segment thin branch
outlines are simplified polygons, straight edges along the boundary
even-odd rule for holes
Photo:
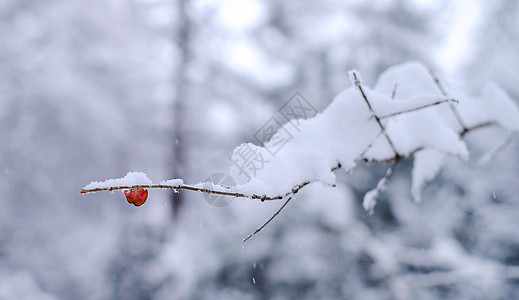
[[[86,189],[82,189],[80,193],[89,193],[103,191],[110,191],[128,189],[138,188],[155,189],[164,189],[187,190],[196,191],[211,194],[239,197],[255,199],[258,199],[262,201],[269,200],[277,200],[282,199],[286,196],[275,196],[271,197],[264,195],[259,195],[255,194],[249,195],[237,192],[228,192],[215,190],[189,185],[175,185],[155,184],[150,185],[144,185],[122,186],[102,188]],[[286,193],[287,196],[294,193],[311,182],[305,182],[293,188],[292,191]],[[230,187],[219,185],[218,186],[229,189]]]
[[[505,266],[497,267],[490,268],[469,268],[450,270],[451,271],[436,272],[424,274],[419,274],[403,275],[399,276],[401,279],[416,287],[423,288],[436,286],[453,284],[458,282],[477,281],[492,279],[497,280],[515,279],[519,278],[519,267],[513,266]],[[486,275],[491,273],[491,276]]]
[[[397,89],[398,85],[399,84],[395,83],[393,89],[391,97],[392,100],[395,99]]]
[[[356,161],[362,161],[361,159],[373,146],[377,140],[383,132],[381,131],[380,131],[373,140],[365,149],[366,150],[362,151],[358,158],[357,157]]]
[[[448,97],[448,94],[446,90],[436,74],[432,69],[428,69],[429,73],[438,89],[443,96]],[[451,103],[449,103],[450,108],[454,115],[457,121],[462,128],[462,130],[467,130],[467,126],[466,125],[462,119],[460,114],[456,107]]]
[[[242,242],[245,242],[258,233],[272,221],[281,211],[288,203],[292,198],[293,197],[289,197],[284,204],[280,207],[278,211],[276,211],[269,220],[265,222],[262,226],[257,229],[243,240]]]
[[[282,196],[274,197],[268,197],[264,195],[247,195],[242,193],[234,192],[229,192],[214,190],[188,185],[173,185],[155,184],[150,185],[144,185],[122,186],[104,188],[84,189],[81,190],[81,193],[89,193],[103,191],[109,191],[131,189],[137,188],[154,189],[165,189],[184,190],[188,190],[201,192],[209,194],[213,194],[238,197],[243,197],[262,200],[267,200],[282,199]],[[219,185],[217,186],[230,189],[230,187]]]
[[[400,156],[393,143],[389,136],[385,130],[385,128],[381,122],[380,118],[377,116],[372,107],[362,87],[361,81],[359,79],[356,71],[352,72],[354,79],[354,83],[358,88],[362,95],[362,96],[366,103],[372,115],[375,119],[377,122],[390,146],[395,154],[396,158]]]
[[[518,134],[517,132],[514,132],[508,135],[508,136],[502,144],[500,144],[497,148],[481,157],[479,161],[477,162],[480,164],[485,164],[494,159],[505,149],[517,138]]]
[[[447,92],[443,85],[439,79],[439,78],[435,72],[430,68],[428,68],[429,73],[437,87],[440,92],[443,96],[447,96]]]
[[[200,187],[191,185],[175,185],[159,184],[143,185],[121,186],[100,188],[86,189],[81,189],[81,193],[84,194],[97,192],[104,191],[109,191],[133,189],[137,188],[152,189],[164,189],[185,190],[196,191],[205,193],[210,194],[214,194],[227,196],[231,196],[239,198],[244,198],[257,199],[262,201],[271,200],[280,200],[286,197],[297,193],[300,189],[315,181],[306,181],[302,183],[295,186],[289,191],[282,195],[272,196],[261,195],[253,194],[250,195],[242,193],[236,192],[229,192],[210,189]],[[339,162],[335,167],[331,168],[332,172],[342,167]],[[226,189],[231,189],[231,187],[220,185],[212,184]]]
[[[461,138],[462,137],[463,137],[468,133],[474,130],[482,128],[489,126],[495,125],[495,123],[493,122],[485,122],[483,123],[477,124],[470,127],[464,129],[459,133]]]
[[[387,184],[393,173],[396,167],[401,160],[399,159],[394,161],[390,168],[388,168],[385,175],[377,184],[376,188],[370,191],[365,194],[363,202],[363,206],[365,210],[365,215],[370,217],[373,213],[373,210],[376,204],[376,200],[382,191],[386,190]]]
[[[460,101],[453,99],[445,99],[443,100],[439,100],[433,103],[427,104],[414,108],[413,108],[406,110],[397,112],[379,117],[380,120],[396,116],[402,114],[419,111],[423,109],[438,105],[444,103],[452,102],[457,103]]]
[[[412,156],[417,152],[424,149],[424,147],[418,147],[407,154],[396,157],[392,157],[379,159],[374,159],[366,157],[359,157],[356,161],[356,162],[373,163],[392,163],[398,160],[402,160],[404,159]]]
[[[414,149],[410,151],[406,154],[401,156],[402,157],[390,157],[383,159],[371,159],[367,157],[361,156],[359,156],[356,160],[356,162],[375,163],[388,163],[395,162],[395,160],[400,159],[404,159],[412,156],[417,152],[424,149],[423,145]],[[459,136],[462,137],[471,132],[478,129],[483,128],[494,125],[496,124],[493,122],[482,122],[484,123],[477,124],[470,127],[459,132]],[[366,150],[365,152],[363,152],[365,155]]]

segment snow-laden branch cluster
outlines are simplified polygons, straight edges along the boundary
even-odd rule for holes
[[[298,121],[298,130],[294,132],[291,122],[287,123],[262,146],[245,144],[250,149],[263,158],[261,168],[255,168],[253,176],[244,176],[242,168],[231,164],[230,173],[237,183],[236,188],[207,183],[192,185],[185,184],[180,178],[154,184],[142,173],[133,173],[122,179],[91,183],[82,189],[82,193],[96,191],[135,188],[158,188],[183,189],[215,194],[264,200],[278,200],[292,195],[311,182],[319,182],[332,187],[336,182],[335,170],[342,168],[350,173],[360,162],[393,162],[392,166],[374,189],[366,194],[363,204],[367,213],[371,213],[376,203],[376,198],[384,188],[398,162],[409,157],[414,157],[411,194],[416,201],[420,200],[421,191],[426,183],[437,175],[447,155],[468,159],[469,152],[463,138],[468,131],[493,124],[512,132],[519,132],[519,110],[506,93],[494,85],[487,85],[479,97],[473,97],[459,93],[449,93],[436,76],[418,63],[407,63],[393,67],[382,73],[373,89],[364,85],[358,71],[350,71],[351,86],[337,95],[326,109],[312,118]],[[242,145],[234,150],[233,158],[238,158]],[[283,134],[287,130],[292,130],[289,139]],[[271,148],[280,149],[272,154]],[[283,147],[278,148],[280,141],[284,143]]]

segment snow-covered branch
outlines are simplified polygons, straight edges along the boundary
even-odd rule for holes
[[[279,200],[296,193],[310,182],[305,182],[295,187],[290,191],[285,193],[284,195],[272,196],[252,194],[246,194],[238,192],[232,192],[232,187],[218,184],[212,184],[212,188],[205,187],[209,182],[198,183],[194,185],[183,184],[169,184],[166,182],[158,184],[144,184],[122,185],[115,185],[113,186],[109,185],[102,187],[102,185],[107,185],[102,182],[94,182],[84,187],[80,192],[84,194],[105,191],[126,190],[131,189],[172,189],[177,191],[182,190],[186,190],[218,195],[255,199],[263,201],[270,200]],[[120,179],[123,181],[137,174],[140,176],[146,176],[146,174],[138,172],[130,172],[125,177]],[[181,180],[177,181],[181,183]]]
[[[418,107],[409,109],[407,110],[397,112],[387,115],[379,116],[380,121],[381,120],[399,115],[417,111],[444,103],[451,102],[456,103],[457,105],[458,101],[454,99],[442,99],[444,100],[439,100],[435,102]]]
[[[364,196],[363,203],[364,210],[366,215],[373,215],[373,210],[375,206],[380,193],[384,191],[387,187],[387,183],[391,177],[397,165],[400,161],[400,157],[395,159],[395,160],[392,166],[388,168],[385,175],[377,184],[376,188],[372,190],[367,192]]]
[[[425,184],[439,172],[447,155],[466,159],[469,153],[463,138],[467,133],[484,126],[495,125],[511,132],[519,132],[519,111],[513,101],[500,89],[493,85],[486,87],[480,97],[475,98],[460,94],[449,94],[436,75],[419,64],[409,63],[390,68],[380,76],[373,90],[364,85],[357,71],[351,71],[350,76],[353,86],[338,94],[324,111],[312,118],[297,120],[298,131],[293,130],[294,124],[288,123],[282,127],[262,146],[246,143],[236,148],[233,153],[230,174],[236,182],[236,187],[210,183],[186,184],[179,178],[154,184],[143,173],[130,173],[124,178],[102,182],[94,182],[81,189],[82,193],[128,189],[167,189],[196,191],[204,193],[261,200],[280,200],[292,196],[311,182],[318,182],[331,186],[335,185],[335,171],[341,168],[349,172],[360,162],[394,162],[393,166],[388,170],[375,189],[367,194],[364,201],[365,212],[372,213],[377,196],[384,190],[396,164],[404,158],[414,157],[411,195],[417,202]]]
[[[400,157],[400,155],[396,149],[391,139],[387,133],[385,128],[381,121],[380,117],[379,117],[373,109],[373,108],[364,91],[360,77],[360,76],[357,71],[353,70],[350,74],[353,83],[359,90],[372,115],[372,116],[376,121],[381,130],[382,135],[383,134],[394,153],[396,157]],[[392,97],[394,97],[396,93],[392,92]]]

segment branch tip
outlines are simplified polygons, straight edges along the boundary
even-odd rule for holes
[[[241,241],[244,243],[258,233],[272,221],[281,211],[288,203],[292,198],[293,197],[289,197],[283,205],[274,213],[270,219],[265,222],[262,226],[257,229],[252,233]]]

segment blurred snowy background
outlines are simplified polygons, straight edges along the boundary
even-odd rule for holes
[[[340,184],[334,189],[315,184],[300,192],[287,207],[266,229],[245,244],[240,241],[265,221],[282,203],[237,199],[229,206],[218,209],[208,204],[200,194],[185,192],[175,195],[167,191],[150,191],[149,201],[140,209],[127,204],[121,192],[80,195],[79,190],[91,181],[122,177],[130,170],[146,172],[154,182],[179,176],[194,184],[217,172],[228,172],[232,150],[242,142],[254,142],[254,134],[297,90],[320,112],[336,94],[349,85],[347,71],[355,67],[370,87],[380,72],[392,65],[415,59],[437,71],[444,80],[476,94],[486,81],[493,81],[507,90],[511,97],[519,100],[519,55],[519,3],[513,0],[423,1],[126,0],[0,0],[0,286],[0,299],[477,299],[519,299],[519,144],[516,140],[493,161],[480,167],[476,160],[506,139],[505,133],[489,128],[467,135],[472,156],[468,162],[453,160],[426,189],[420,204],[410,202],[408,165],[399,167],[370,219],[362,216],[361,196],[375,185],[387,166],[362,165],[349,175],[338,172]]]

